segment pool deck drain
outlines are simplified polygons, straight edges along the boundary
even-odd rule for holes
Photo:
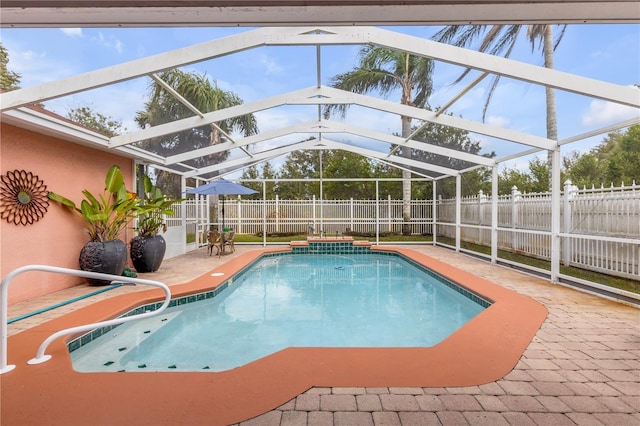
[[[179,386],[168,390],[164,398],[177,401],[171,408],[162,407],[165,401],[154,402],[143,397],[134,409],[103,396],[122,390],[122,385],[105,376],[129,377],[142,375],[154,377],[144,384],[133,380],[129,385],[136,389],[152,390],[163,385],[162,374],[151,373],[113,374],[75,374],[75,380],[53,383],[56,375],[69,368],[63,357],[54,355],[54,360],[38,366],[26,366],[21,360],[31,358],[40,341],[57,329],[51,324],[31,328],[31,339],[19,334],[9,341],[9,362],[19,364],[14,371],[2,376],[2,424],[40,424],[42,419],[33,414],[43,395],[57,394],[63,406],[59,409],[46,404],[50,415],[48,424],[111,424],[136,422],[142,424],[226,424],[239,421],[246,425],[311,424],[447,424],[454,423],[473,424],[640,424],[638,409],[640,398],[640,345],[638,341],[640,310],[546,283],[542,280],[481,262],[444,249],[411,246],[416,250],[536,299],[549,310],[549,316],[513,368],[505,376],[487,383],[468,386],[417,386],[397,381],[374,380],[375,374],[368,375],[370,382],[357,385],[342,380],[315,383],[311,389],[289,390],[294,392],[292,399],[270,407],[266,403],[255,418],[241,422],[253,416],[248,412],[236,412],[237,420],[219,415],[219,406],[231,409],[265,399],[263,384],[256,382],[258,376],[237,378],[219,374],[217,386],[232,384],[243,388],[239,394],[200,394],[208,388],[197,378],[189,377],[189,386],[195,386],[201,392],[185,391]],[[168,259],[166,272],[173,273],[172,260],[182,269],[193,271],[200,265],[187,255],[181,259]],[[80,382],[90,381],[98,389],[89,396],[83,395]],[[369,360],[353,354],[358,369],[366,373]],[[288,386],[276,377],[268,384],[270,389]],[[27,375],[43,379],[42,387],[35,386]],[[277,370],[272,372],[290,377],[294,370]],[[166,416],[160,421],[156,417],[159,405]],[[336,371],[346,377],[350,371]],[[294,372],[304,377],[307,372]],[[191,261],[196,267],[188,268]]]

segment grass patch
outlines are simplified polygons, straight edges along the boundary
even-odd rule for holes
[[[623,278],[571,266],[560,265],[560,271],[562,274],[627,291],[640,294],[640,281]],[[546,260],[531,257],[503,250],[498,250],[498,258],[530,266],[549,271],[551,270],[551,262]],[[490,255],[491,251],[490,247],[466,242],[461,242],[461,248],[483,254]],[[438,241],[455,246],[455,239],[443,237],[438,237]]]

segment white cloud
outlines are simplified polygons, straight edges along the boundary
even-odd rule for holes
[[[83,36],[81,28],[61,28],[60,30],[66,35],[72,37],[81,37]]]
[[[111,32],[107,38],[102,32],[99,32],[98,35],[92,38],[92,41],[94,41],[106,48],[111,50],[115,50],[120,55],[123,51],[123,44],[121,40],[114,37]]]
[[[121,54],[123,49],[123,45],[121,41],[118,38],[114,43],[114,47],[117,52]]]
[[[486,136],[478,134],[471,134],[469,135],[470,139],[474,142],[477,142],[482,149],[481,154],[485,151],[490,151],[493,145],[493,142],[486,137]]]
[[[588,111],[585,112],[582,117],[582,124],[586,126],[591,126],[623,121],[638,116],[639,112],[636,108],[624,106],[619,104],[598,100],[594,100],[590,102]]]
[[[267,55],[262,54],[258,59],[258,61],[266,75],[280,74],[284,69],[278,64],[274,58]]]
[[[15,47],[8,47],[10,59],[9,69],[18,73],[21,75],[20,86],[24,88],[62,78],[67,77],[76,73],[72,63],[65,61],[60,61],[58,57],[48,55],[45,52],[32,50],[21,50],[21,46]]]
[[[500,116],[488,116],[486,122],[488,125],[495,126],[503,128],[507,128],[509,126],[510,122],[508,118]]]

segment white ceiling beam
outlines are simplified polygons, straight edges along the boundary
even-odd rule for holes
[[[110,139],[109,145],[113,147],[125,145],[144,140],[152,139],[190,129],[205,126],[213,122],[217,122],[244,115],[249,114],[283,105],[292,104],[297,99],[302,103],[305,99],[319,95],[319,90],[315,87],[311,87],[255,101],[249,102],[239,105],[207,113],[201,118],[196,116],[191,117],[137,131],[116,136]]]
[[[184,176],[188,178],[210,173],[231,168],[237,168],[256,161],[267,160],[295,151],[309,148],[318,143],[318,140],[313,140],[278,148],[260,153],[256,154],[251,158],[247,157],[226,161],[213,165],[204,167],[194,171],[185,173]]]
[[[448,168],[401,157],[393,157],[393,161],[386,157],[386,153],[382,153],[372,150],[351,145],[341,142],[330,140],[323,137],[322,143],[326,145],[327,149],[340,149],[364,156],[398,164],[407,167],[413,167],[421,169],[451,176],[456,176],[459,172],[456,170]]]
[[[2,94],[2,111],[118,82],[260,46],[273,45],[334,45],[374,43],[378,45],[489,72],[614,102],[630,106],[640,107],[640,102],[635,89],[578,76],[495,56],[373,27],[328,27],[282,28],[262,28],[210,41],[63,79]]]
[[[401,144],[410,148],[442,156],[449,157],[487,166],[492,166],[496,163],[490,158],[431,144],[426,142],[411,140],[407,141],[403,138],[388,134],[359,127],[344,123],[336,132],[340,131],[388,143],[392,145],[397,145]],[[329,121],[323,120],[323,123],[334,123]],[[322,130],[323,134],[332,130]],[[385,153],[388,159],[390,158],[389,153]]]
[[[214,154],[243,146],[254,144],[297,133],[315,133],[318,131],[309,131],[309,126],[306,122],[283,128],[280,128],[250,136],[237,140],[237,145],[227,142],[206,147],[184,153],[166,157],[166,164],[171,164],[181,162],[208,155]],[[316,123],[314,120],[312,123]]]
[[[1,111],[100,87],[120,82],[189,64],[194,63],[263,45],[267,39],[277,36],[278,32],[284,30],[275,28],[262,28],[201,43],[186,47],[85,73],[59,80],[17,90],[0,95],[2,102],[0,106]]]
[[[634,107],[640,107],[640,99],[635,88],[618,85],[555,70],[455,46],[379,28],[367,27],[360,33],[353,31],[359,28],[329,27],[324,29],[328,34],[297,34],[292,32],[269,42],[269,45],[335,44],[334,39],[342,40],[342,44],[350,43],[355,39],[364,44],[365,37],[370,43],[380,46],[467,67],[524,81],[601,99]]]
[[[381,46],[472,68],[537,84],[626,105],[640,108],[640,97],[637,92],[637,88],[618,85],[521,62],[454,46],[426,39],[372,27],[369,31],[372,42]],[[639,7],[636,13],[640,13]]]
[[[633,125],[640,124],[640,116],[637,117],[597,129],[571,137],[559,141],[559,145],[563,145],[603,134],[619,130]]]
[[[305,134],[320,133],[324,134],[333,133],[347,133],[391,144],[405,143],[403,138],[343,123],[326,120],[310,121],[250,136],[236,141],[237,145],[227,143],[219,144],[180,154],[166,158],[166,164],[171,164],[225,151],[232,149],[262,142],[297,133]],[[487,157],[476,155],[418,141],[409,141],[404,145],[414,149],[442,156],[454,158],[486,166],[493,166],[495,161]],[[380,154],[388,157],[388,152]]]
[[[545,149],[555,149],[557,143],[549,139],[486,124],[444,114],[440,115],[436,112],[384,100],[354,93],[346,92],[325,86],[322,87],[322,94],[328,98],[327,103],[332,103],[334,99],[343,96],[347,96],[350,101],[355,104],[366,107],[430,122],[446,126],[452,127],[509,141]]]
[[[203,118],[197,117],[192,117],[138,131],[116,136],[110,140],[109,145],[114,147],[154,138],[192,128],[206,125],[210,122],[220,121],[234,117],[285,105],[351,104],[357,105],[399,115],[404,115],[417,119],[462,129],[473,133],[477,133],[543,149],[555,149],[556,143],[548,139],[499,127],[447,115],[439,115],[435,112],[384,100],[331,88],[323,85],[321,88],[311,87],[221,110],[215,111],[205,114]]]

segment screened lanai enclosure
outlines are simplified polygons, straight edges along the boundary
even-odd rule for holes
[[[151,169],[181,176],[181,193],[195,185],[230,176],[236,180],[244,168],[268,162],[298,150],[344,150],[409,173],[414,182],[429,182],[434,194],[445,179],[455,180],[456,198],[404,200],[402,195],[381,197],[378,191],[380,180],[370,180],[377,190],[374,199],[327,200],[320,190],[303,200],[267,199],[265,191],[259,199],[227,198],[225,217],[238,233],[263,235],[280,232],[335,236],[351,233],[370,234],[378,244],[382,234],[400,234],[405,230],[425,238],[417,244],[441,244],[461,251],[467,242],[488,247],[485,257],[493,263],[509,263],[498,256],[501,249],[550,261],[551,271],[529,270],[549,277],[552,282],[570,281],[584,287],[589,283],[561,274],[560,265],[572,265],[633,279],[640,277],[640,189],[634,184],[599,191],[576,188],[569,182],[560,182],[561,149],[582,140],[640,123],[640,116],[556,141],[542,136],[447,114],[449,107],[464,99],[469,90],[485,78],[496,75],[528,84],[530,95],[544,98],[546,87],[568,96],[584,97],[640,109],[638,88],[627,87],[449,45],[397,31],[370,26],[322,25],[296,26],[289,22],[286,27],[265,26],[195,45],[92,71],[87,73],[2,94],[2,120],[19,127],[31,128],[99,149],[114,150]],[[336,47],[377,46],[469,70],[472,79],[436,111],[330,87],[323,61]],[[201,110],[160,78],[161,73],[216,60],[250,50],[267,48],[293,49],[309,57],[308,67],[301,71],[311,83],[294,90],[207,112]],[[69,122],[49,117],[28,105],[118,85],[136,78],[155,83],[192,112],[190,117],[108,137]],[[460,129],[490,139],[509,147],[510,155],[491,158],[415,140],[416,132],[404,137],[367,127],[368,122],[324,114],[327,107],[346,105],[361,111],[406,118],[418,128],[429,123]],[[498,174],[501,163],[540,152],[550,154],[551,188],[547,194],[520,194],[516,188],[508,195],[498,195]],[[216,222],[213,199],[199,196],[181,204],[166,238],[175,238],[177,253],[196,248],[204,233]],[[152,148],[154,141],[207,125],[221,134],[218,143],[165,156]],[[268,114],[274,126],[248,136],[226,132],[215,123],[252,114]],[[490,192],[463,197],[461,189],[465,174],[481,168],[489,171],[492,183]],[[581,13],[596,15],[592,6],[582,5],[565,18],[568,23]],[[397,154],[411,151],[427,153],[430,162]],[[617,13],[621,21],[634,14],[629,7],[634,3],[620,2],[627,15]],[[635,296],[625,291],[596,289],[632,300]],[[8,17],[20,25],[20,12],[14,9]],[[459,166],[443,165],[442,159],[455,159]],[[196,236],[190,245],[186,240],[187,229]],[[257,180],[241,182],[266,185],[274,182]],[[403,213],[409,201],[410,221]],[[331,178],[318,179],[319,188]],[[532,111],[543,118],[545,111]]]

